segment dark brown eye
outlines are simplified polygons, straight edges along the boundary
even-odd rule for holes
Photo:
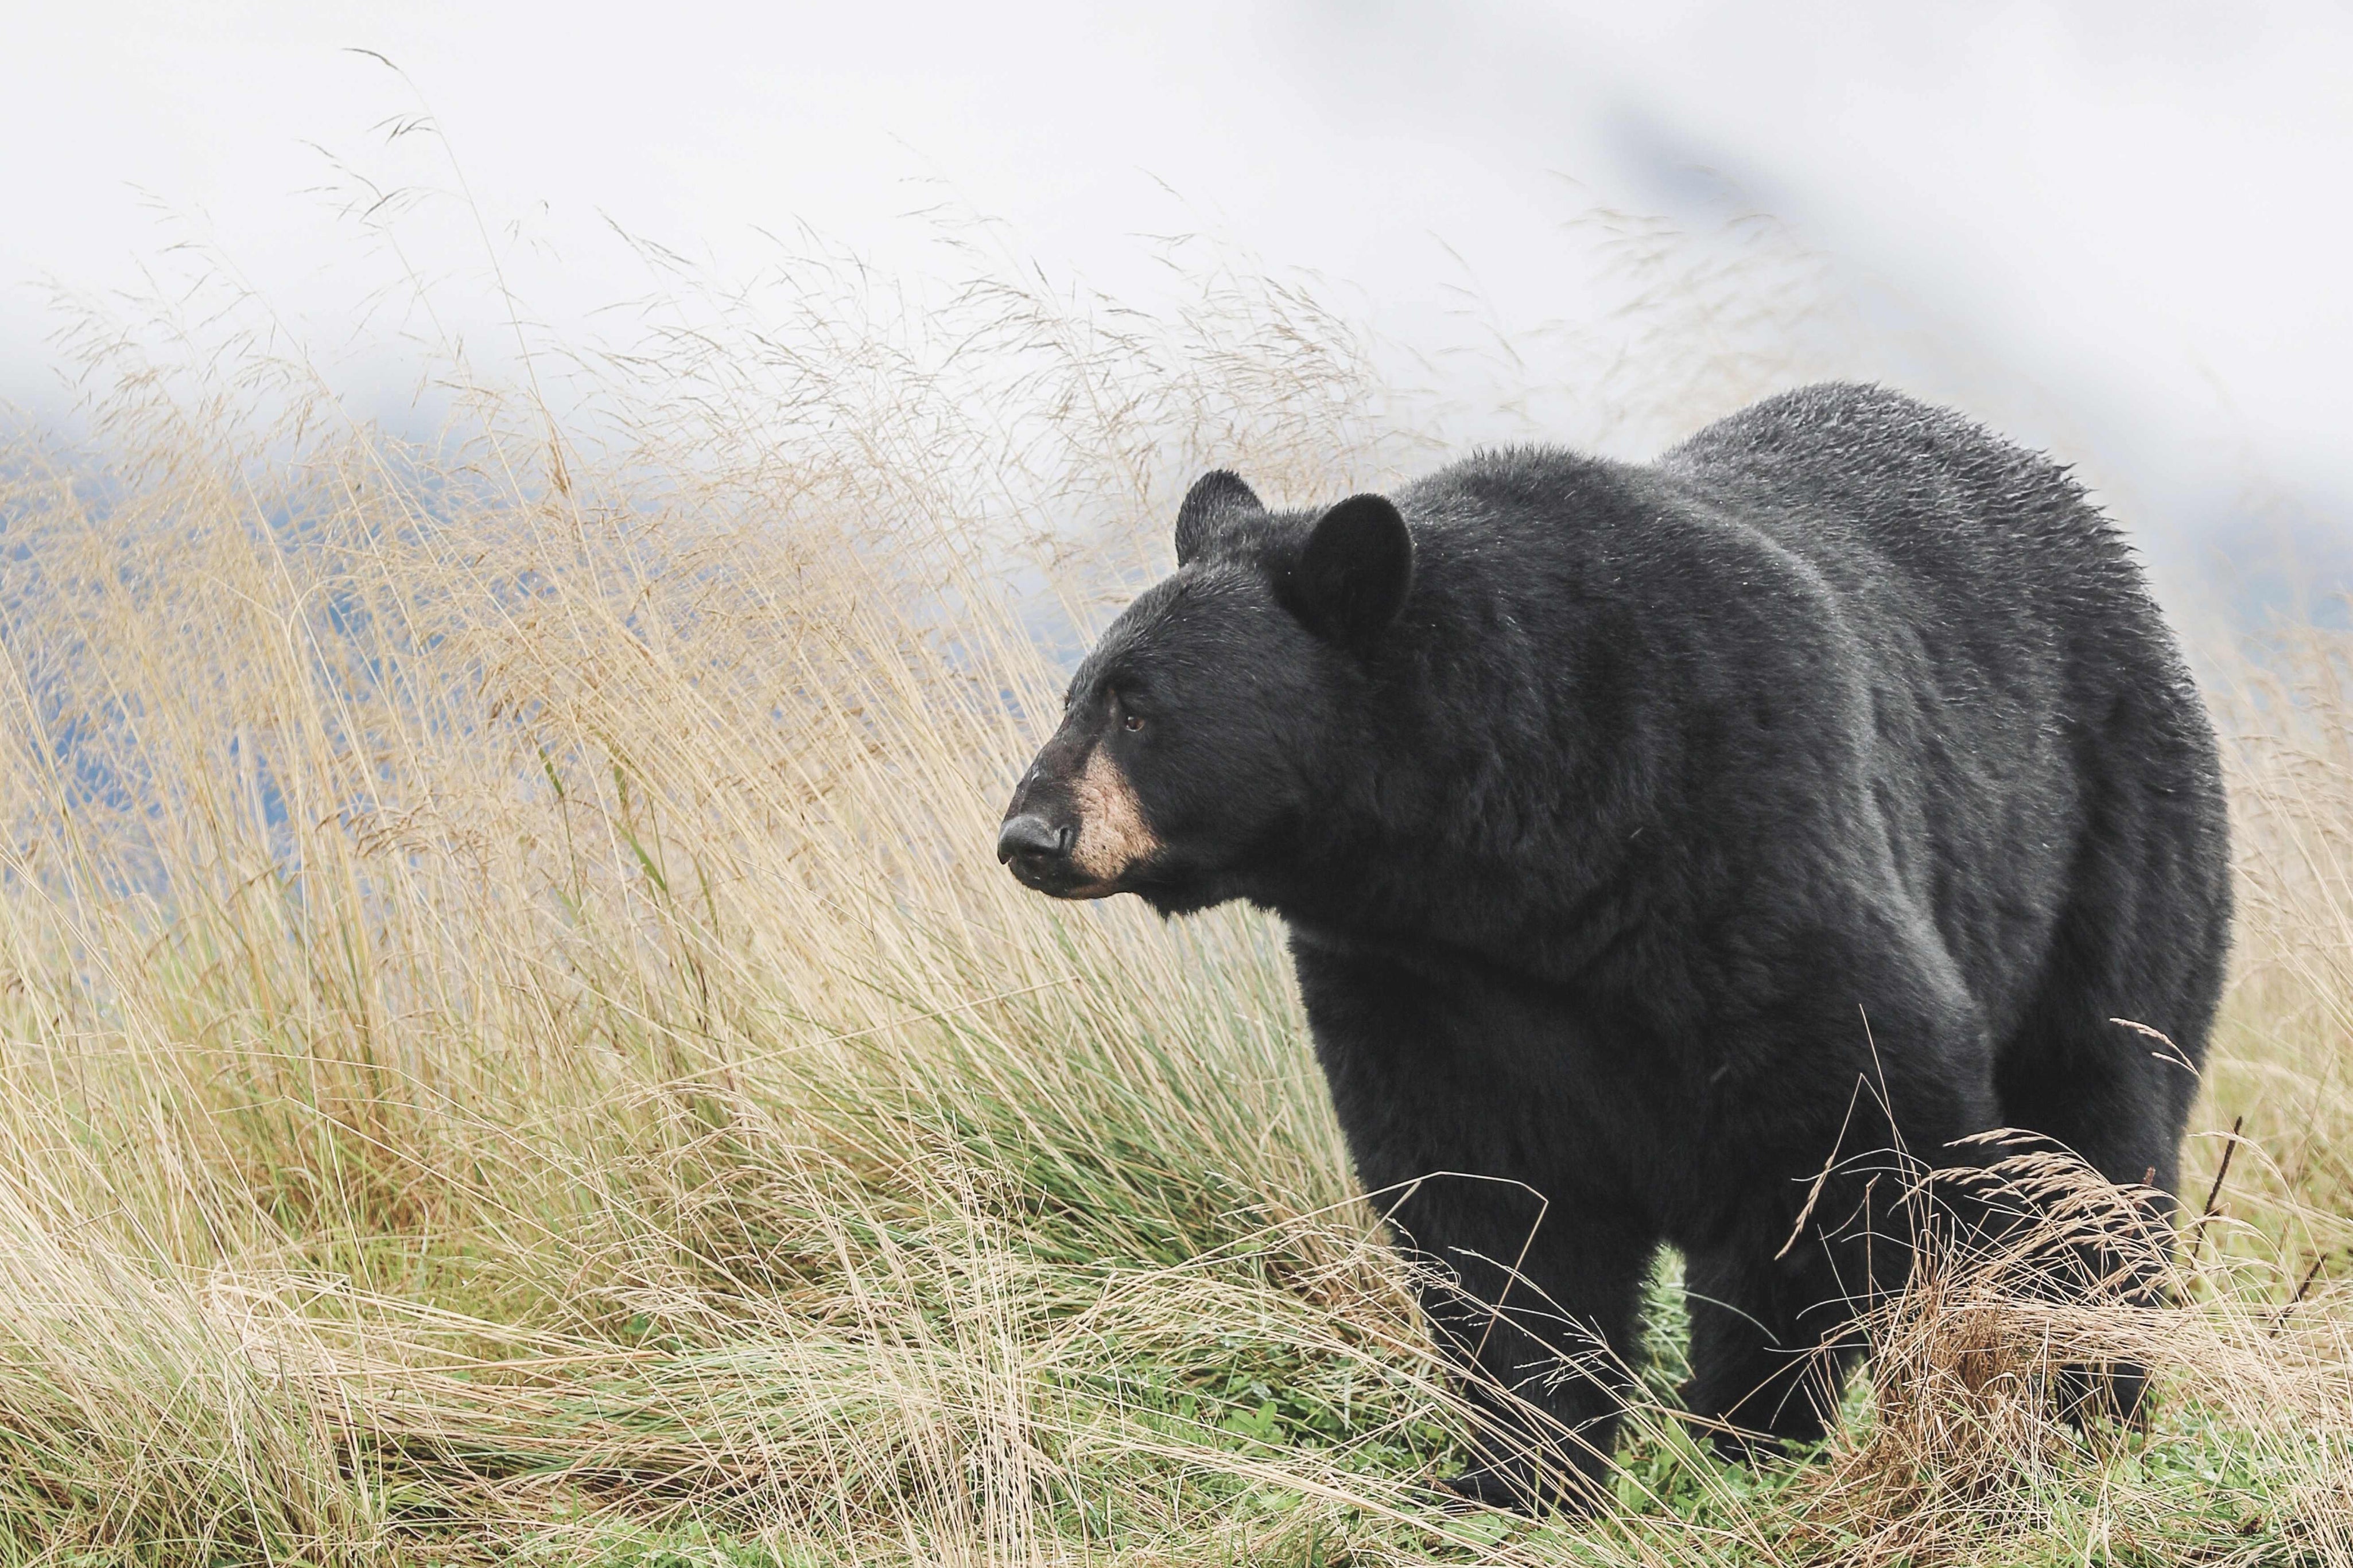
[[[1145,728],[1145,721],[1142,716],[1128,712],[1123,719],[1123,727],[1130,732],[1139,731]]]

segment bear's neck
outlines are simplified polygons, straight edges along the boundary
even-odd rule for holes
[[[1673,879],[1660,877],[1653,860],[1669,836],[1643,830],[1671,810],[1673,738],[1642,722],[1660,710],[1627,687],[1612,656],[1583,648],[1561,647],[1549,679],[1532,679],[1426,634],[1375,675],[1361,718],[1322,775],[1337,783],[1309,810],[1289,855],[1257,899],[1298,927],[1342,940],[1380,944],[1421,943],[1456,950],[1556,984],[1594,978],[1594,965],[1650,929],[1673,929]]]

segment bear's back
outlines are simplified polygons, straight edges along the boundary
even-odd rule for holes
[[[2114,666],[2119,658],[2172,673],[2171,641],[2126,542],[2063,468],[1996,436],[1965,416],[1872,384],[1824,384],[1776,395],[1707,426],[1657,461],[1659,475],[1694,489],[1842,585],[1850,611],[1868,616],[1873,607],[1920,627],[1957,630],[2000,664],[2054,655],[2061,663]]]
[[[1451,600],[1446,618],[1463,621],[1462,605],[1498,604],[1514,624],[1568,629],[1596,599],[1612,601],[1701,658],[1750,656],[1729,606],[1754,605],[1748,638],[1786,648],[1834,623],[1851,652],[1887,670],[1900,665],[1945,693],[2008,690],[2029,708],[2081,707],[2114,679],[2168,689],[2183,684],[2181,660],[2126,543],[2063,468],[1998,437],[1967,417],[1873,385],[1827,383],[1776,395],[1707,426],[1648,466],[1606,462],[1558,448],[1523,447],[1482,452],[1425,478],[1398,496],[1415,529],[1431,595]],[[1780,671],[1750,661],[1759,679]]]

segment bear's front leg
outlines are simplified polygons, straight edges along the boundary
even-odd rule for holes
[[[1721,1037],[1725,1060],[1748,1064],[1748,1081],[1733,1081],[1710,1127],[1729,1173],[1715,1184],[1713,1221],[1685,1244],[1693,1374],[1683,1392],[1688,1410],[1709,1425],[1718,1451],[1734,1458],[1817,1441],[1835,1419],[1846,1373],[1866,1348],[1858,1320],[1906,1284],[1917,1251],[1933,1236],[1964,1238],[1987,1233],[1987,1215],[1967,1183],[1929,1182],[1929,1172],[1981,1164],[1988,1151],[1966,1140],[1997,1123],[1985,1026],[1948,960],[1904,941],[1902,921],[1862,908],[1850,912],[1858,924],[1876,918],[1880,944],[1820,931],[1780,957],[1779,971],[1797,983],[1789,994],[1756,1009],[1751,1029]]]
[[[1555,1203],[1529,1233],[1539,1206],[1523,1186],[1450,1175],[1423,1177],[1390,1215],[1400,1245],[1426,1268],[1419,1300],[1440,1349],[1459,1370],[1473,1424],[1472,1465],[1447,1484],[1472,1500],[1532,1513],[1587,1508],[1604,1494],[1614,1437],[1632,1381],[1630,1372],[1644,1280],[1655,1245],[1648,1236]]]
[[[1735,1459],[1820,1439],[1835,1416],[1846,1371],[1861,1350],[1853,1322],[1865,1289],[1859,1274],[1869,1263],[1859,1255],[1846,1259],[1857,1279],[1842,1279],[1839,1261],[1810,1244],[1777,1259],[1747,1246],[1692,1254],[1685,1260],[1685,1285],[1692,1326],[1690,1347],[1692,1375],[1683,1391],[1687,1410],[1709,1425],[1705,1435],[1723,1457]]]
[[[1517,1003],[1488,974],[1461,984],[1440,969],[1417,968],[1294,933],[1293,949],[1314,1039],[1359,1177],[1408,1254],[1425,1265],[1419,1300],[1441,1351],[1460,1372],[1474,1420],[1474,1464],[1451,1485],[1472,1499],[1533,1512],[1588,1500],[1604,1474],[1625,1394],[1642,1284],[1658,1239],[1597,1174],[1590,1129],[1577,1121],[1575,1098],[1530,1078],[1559,1052],[1553,1020]]]

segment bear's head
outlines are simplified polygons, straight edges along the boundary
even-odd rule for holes
[[[1356,495],[1319,514],[1270,512],[1239,477],[1220,469],[1196,482],[1181,506],[1176,528],[1177,570],[1142,594],[1109,627],[1071,680],[1062,721],[1018,786],[999,833],[998,857],[1027,887],[1074,900],[1133,890],[1166,914],[1255,894],[1255,874],[1283,858],[1333,787],[1334,749],[1353,730],[1370,687],[1369,662],[1404,604],[1414,574],[1414,544],[1397,507],[1380,495]]]

